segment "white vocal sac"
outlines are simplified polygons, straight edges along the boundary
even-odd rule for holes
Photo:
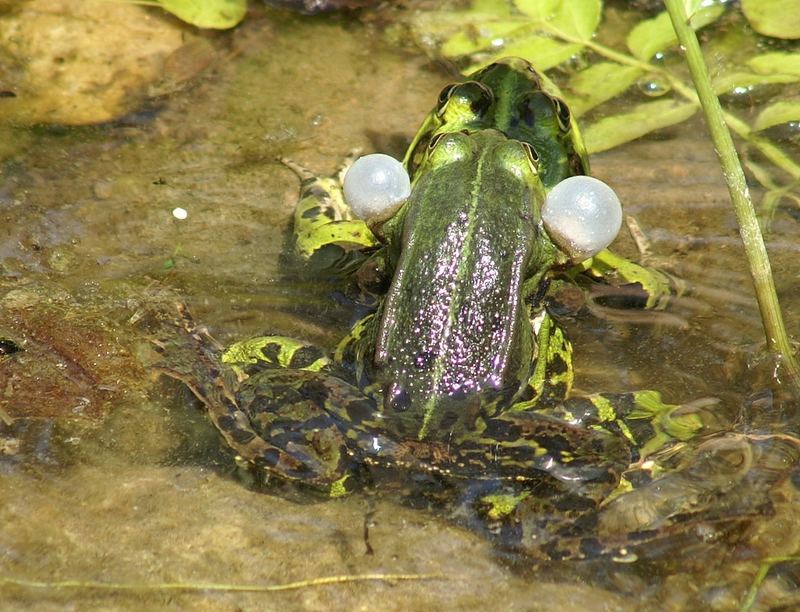
[[[622,221],[622,210],[620,202],[613,189],[600,180],[587,176],[573,176],[562,181],[552,188],[546,197],[542,212],[542,220],[551,239],[577,263],[593,256],[608,246],[618,234]]]
[[[386,216],[410,196],[410,180],[407,172],[401,162],[385,154],[370,154],[357,159],[346,173],[343,184],[344,198],[356,216],[365,220]]]

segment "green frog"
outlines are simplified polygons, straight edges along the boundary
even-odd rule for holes
[[[357,219],[342,198],[341,175],[319,179],[292,164],[305,181],[294,218],[295,250],[316,274],[340,274],[371,300],[372,307],[331,354],[307,342],[280,336],[253,337],[223,350],[197,327],[183,308],[182,325],[194,342],[189,351],[174,348],[167,374],[185,381],[207,408],[210,417],[230,447],[247,462],[277,477],[311,486],[329,496],[341,496],[360,484],[365,465],[424,474],[476,488],[482,514],[492,520],[509,520],[520,500],[532,495],[565,495],[597,505],[619,487],[621,476],[635,458],[652,452],[670,440],[690,438],[704,427],[695,414],[683,414],[652,391],[572,397],[572,346],[550,308],[557,290],[588,280],[642,286],[645,307],[662,308],[672,292],[669,278],[604,250],[588,260],[574,262],[543,229],[541,207],[548,191],[566,177],[589,173],[586,151],[566,105],[524,59],[506,59],[474,73],[463,82],[446,87],[410,145],[404,161],[412,183],[411,195],[397,210],[375,221]]]

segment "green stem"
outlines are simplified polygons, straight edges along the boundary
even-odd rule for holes
[[[749,612],[754,606],[759,590],[772,567],[779,563],[787,562],[797,562],[800,558],[793,556],[788,556],[774,557],[763,559],[753,580],[751,586],[740,607],[738,612]]]
[[[689,27],[682,0],[664,0],[679,41],[683,47],[699,100],[704,112],[709,131],[720,161],[735,211],[750,270],[765,331],[768,349],[777,353],[785,370],[796,386],[800,388],[800,370],[794,356],[784,325],[766,249],[754,209],[750,200],[745,178],[731,135],[726,125],[724,115],[717,97],[714,93],[695,32]]]

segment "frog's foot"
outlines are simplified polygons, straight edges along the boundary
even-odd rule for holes
[[[648,556],[654,549],[660,559],[670,555],[678,564],[680,556],[692,556],[707,549],[708,540],[725,541],[729,534],[733,536],[738,546],[748,548],[752,543],[746,541],[763,533],[765,517],[780,513],[780,505],[791,504],[784,495],[782,487],[796,474],[800,459],[800,440],[790,435],[749,435],[732,433],[714,436],[685,445],[665,458],[659,453],[645,463],[658,464],[655,469],[639,465],[626,473],[627,490],[616,493],[601,509],[597,522],[598,536],[606,541],[627,541],[629,553],[635,557]]]
[[[483,533],[497,545],[506,549],[521,551],[533,558],[550,561],[595,559],[601,557],[620,558],[624,556],[624,548],[612,541],[604,542],[597,537],[596,524],[599,510],[596,502],[566,491],[520,490],[516,485],[507,483],[499,486],[492,482],[492,486],[480,489],[461,505],[461,518],[469,529]]]
[[[234,343],[221,354],[221,361],[231,367],[242,378],[257,370],[268,368],[281,368],[297,370],[306,370],[315,372],[327,370],[331,366],[331,361],[323,350],[311,343],[284,336],[261,336]]]
[[[291,159],[283,157],[277,157],[280,162],[294,172],[301,181],[304,187],[318,181],[318,176],[301,164]],[[331,178],[335,180],[340,184],[343,183],[345,174],[362,152],[362,148],[355,148],[350,150],[346,157],[343,160],[336,172]]]
[[[161,367],[158,371],[184,383],[206,407],[210,419],[230,446],[242,460],[281,478],[306,484],[331,496],[343,495],[353,488],[350,453],[347,442],[337,420],[322,408],[327,396],[327,377],[319,373],[300,370],[262,370],[238,382],[231,372],[214,364],[197,364],[192,373]]]
[[[508,549],[516,546],[520,538],[517,510],[520,503],[531,494],[531,491],[518,489],[512,485],[494,480],[474,480],[461,490],[452,518],[469,530],[480,533]]]
[[[184,305],[178,305],[179,321],[172,321],[172,339],[156,343],[164,358],[155,371],[184,383],[206,407],[210,419],[220,432],[229,446],[246,462],[284,479],[302,482],[333,496],[345,494],[353,485],[350,452],[340,421],[326,410],[327,402],[342,403],[352,408],[353,402],[367,401],[357,390],[319,371],[329,362],[317,349],[305,343],[277,337],[259,338],[236,344],[222,355],[220,347],[204,329],[196,326]],[[307,369],[285,369],[298,365]]]
[[[160,330],[165,339],[152,339],[152,343],[162,359],[154,365],[155,374],[162,374],[178,379],[190,379],[205,367],[218,361],[223,349],[222,345],[211,335],[205,327],[196,324],[186,305],[181,302],[174,302],[175,311],[166,312],[158,310],[148,314],[155,315],[162,329]]]
[[[377,240],[364,221],[354,218],[352,211],[344,200],[341,178],[352,161],[352,153],[346,164],[333,177],[317,178],[302,166],[281,157],[281,162],[294,171],[302,181],[300,199],[295,209],[294,226],[295,250],[299,256],[318,270],[336,274],[350,273],[365,259],[363,252],[379,245]]]
[[[683,282],[661,271],[637,264],[606,249],[575,267],[577,272],[583,272],[592,277],[604,280],[618,290],[608,289],[602,295],[602,306],[621,307],[635,307],[660,310],[664,309],[674,297],[681,295],[687,290]]]
[[[659,393],[651,390],[645,390],[628,393],[602,393],[572,397],[541,408],[537,412],[558,418],[576,426],[611,432],[627,439],[640,457],[646,457],[675,441],[686,441],[699,436],[717,432],[730,428],[738,415],[730,414],[717,398],[703,398],[689,403],[678,405],[663,402]]]

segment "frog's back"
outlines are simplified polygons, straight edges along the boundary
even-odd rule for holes
[[[433,433],[444,437],[466,419],[475,418],[486,394],[515,393],[529,373],[532,338],[522,290],[537,230],[538,193],[534,185],[515,174],[521,144],[493,136],[485,146],[478,147],[473,153],[425,175],[416,185],[405,217],[402,253],[385,304],[375,355],[386,384],[384,406],[385,416],[396,421],[390,425],[405,435],[424,438]]]

